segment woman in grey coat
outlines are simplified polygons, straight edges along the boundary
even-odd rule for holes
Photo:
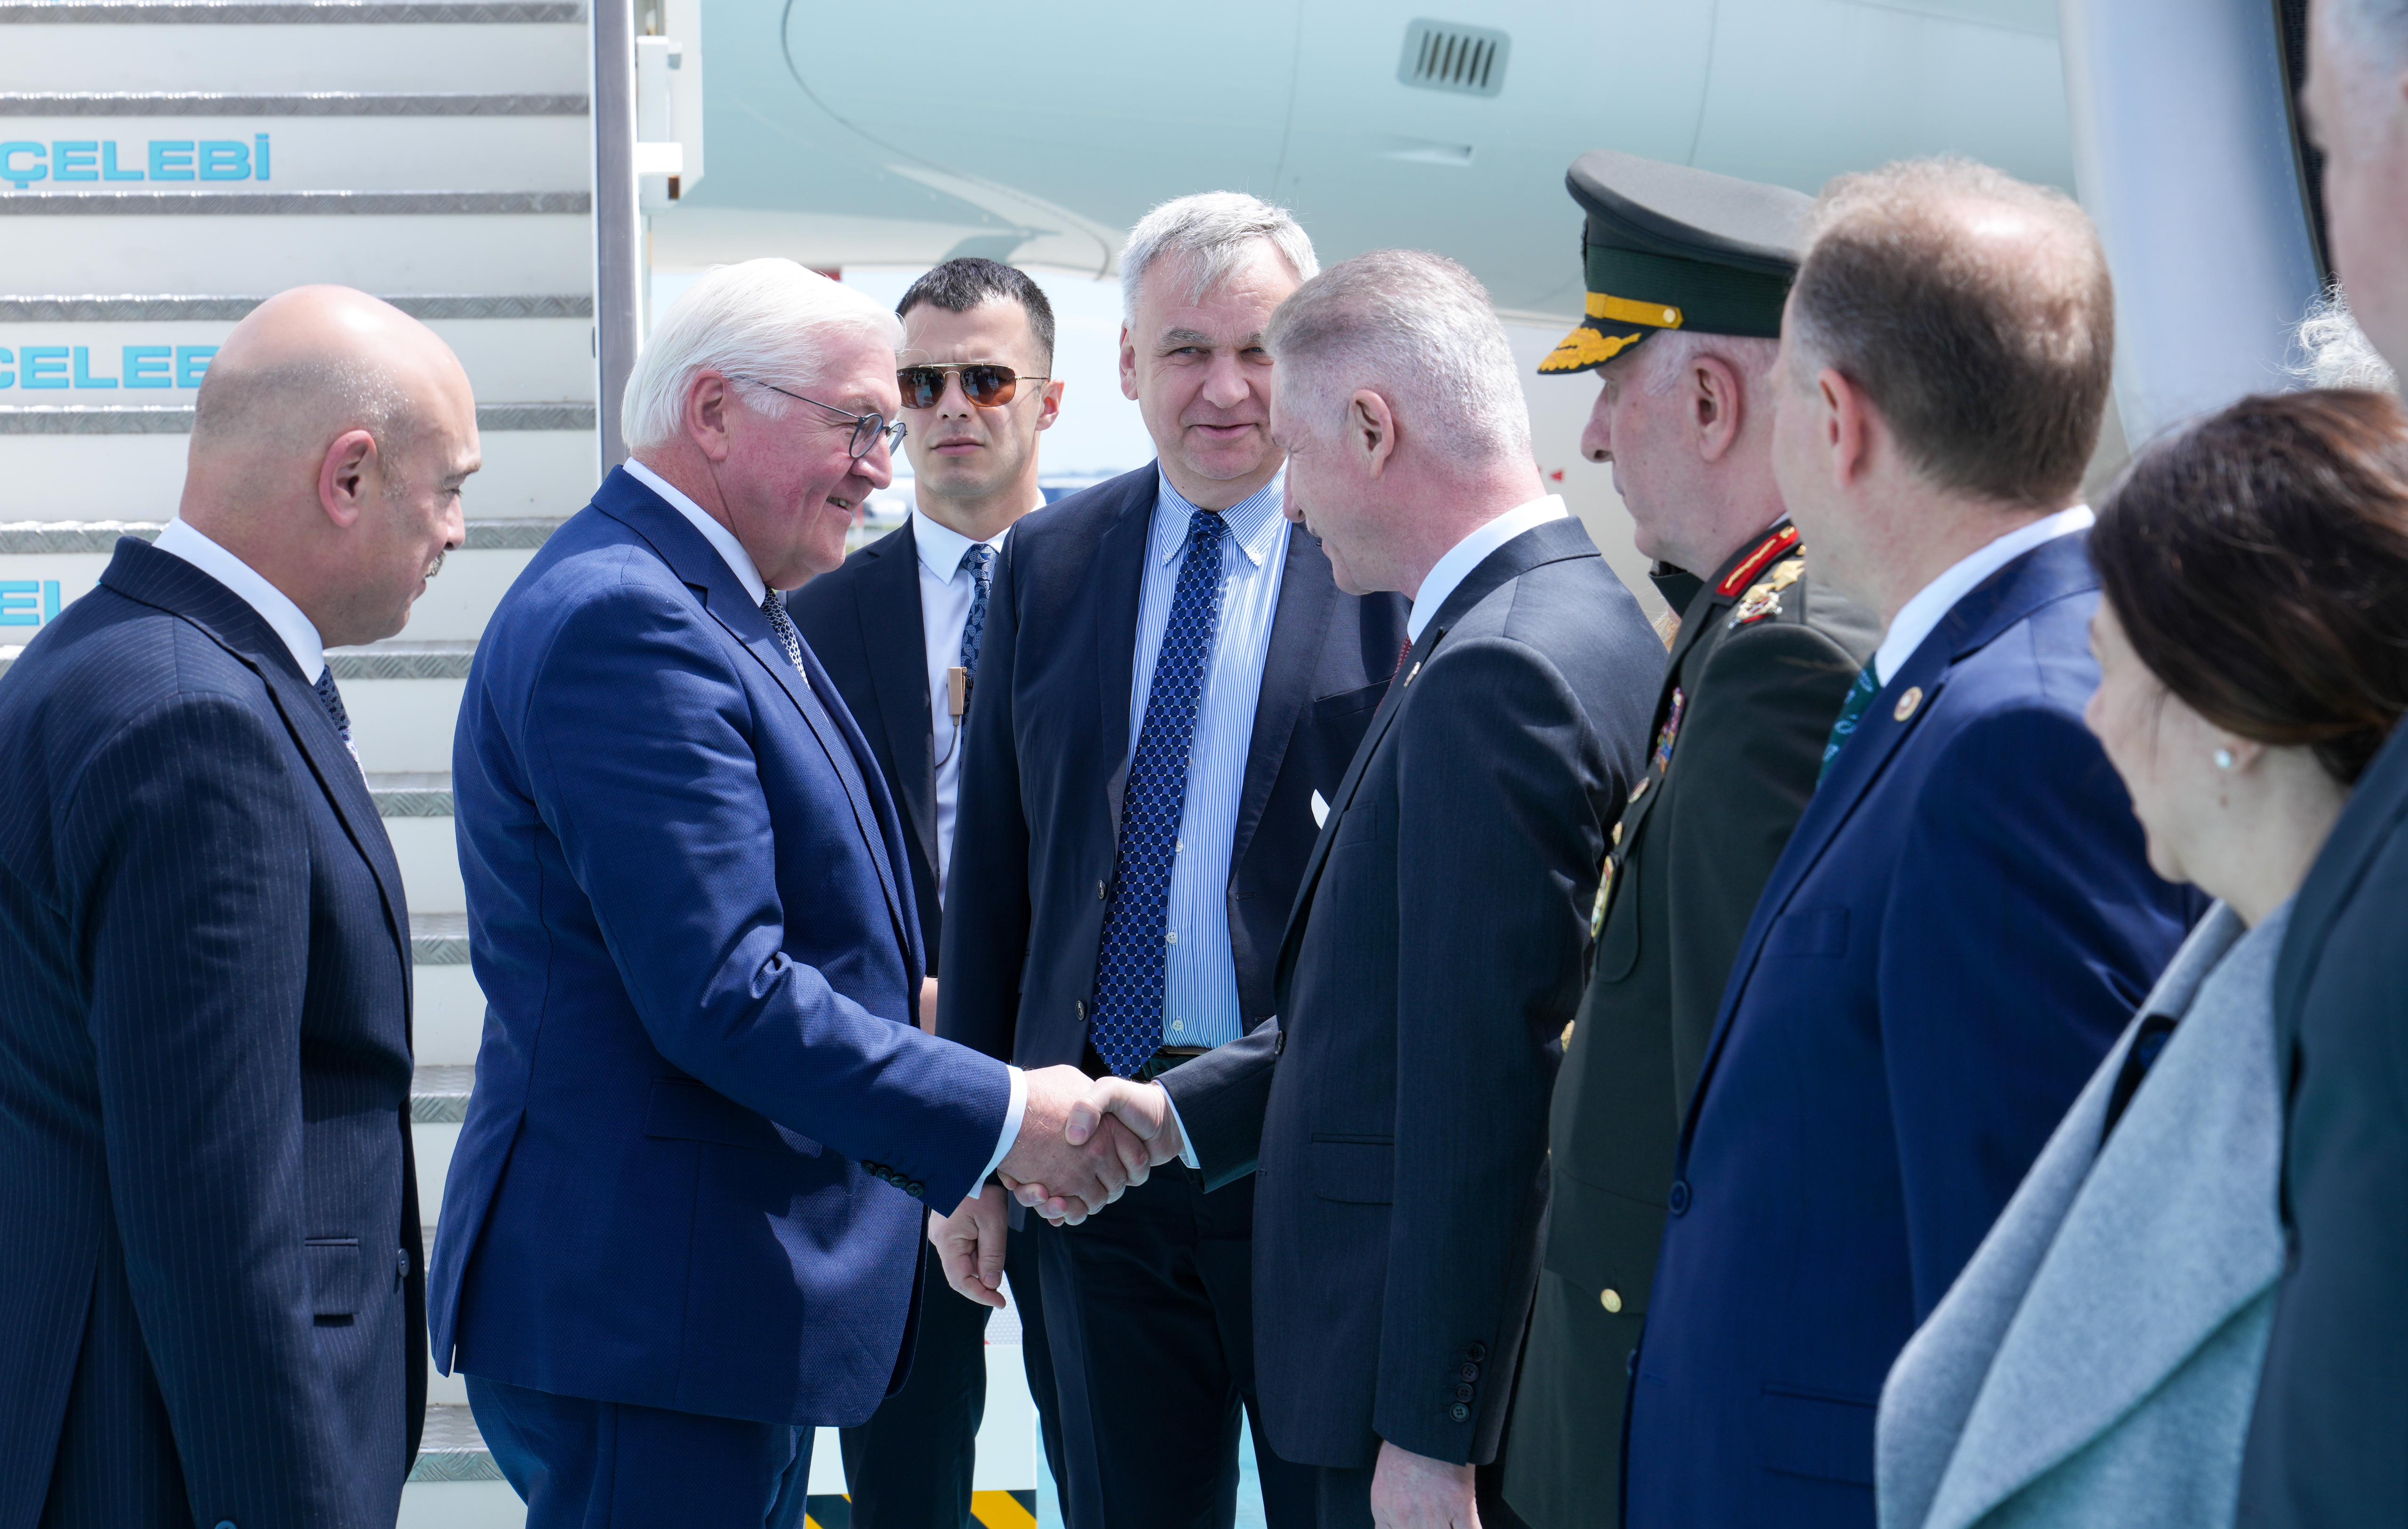
[[[2143,453],[2100,514],[2090,546],[2103,594],[2092,629],[2102,679],[2087,719],[2129,791],[2156,870],[2217,898],[2073,1106],[1967,1267],[1894,1365],[1879,1409],[1875,1468],[1882,1529],[2005,1529],[2009,1526],[2203,1529],[2234,1523],[2240,1461],[2284,1256],[2276,1199],[2283,1137],[2270,993],[2288,906],[2356,779],[2408,703],[2408,424],[2396,400],[2371,393],[2320,392],[2246,400]]]

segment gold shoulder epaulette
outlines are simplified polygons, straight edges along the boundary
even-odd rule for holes
[[[1734,629],[1776,616],[1781,610],[1781,594],[1798,581],[1803,571],[1806,561],[1802,554],[1785,559],[1773,567],[1767,577],[1748,589],[1737,605],[1727,623],[1727,629]]]

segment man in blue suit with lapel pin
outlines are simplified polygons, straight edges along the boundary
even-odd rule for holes
[[[1283,518],[1284,460],[1268,435],[1271,364],[1261,336],[1274,308],[1316,269],[1309,239],[1287,213],[1246,195],[1212,193],[1168,202],[1139,223],[1124,252],[1123,388],[1140,407],[1160,461],[1033,514],[1014,529],[996,574],[971,717],[947,920],[939,1033],[1025,1065],[1076,1063],[1100,1075],[1154,1078],[1260,1026],[1268,1017],[1281,929],[1326,807],[1397,666],[1406,630],[1401,600],[1340,593],[1319,539]],[[1208,1193],[1200,1176],[1178,1166],[1158,1171],[1110,1217],[1056,1230],[1032,1222],[1022,1233],[1036,1241],[1068,1462],[1066,1516],[1074,1529],[1227,1526],[1235,1510],[1240,1408],[1251,1420],[1268,1520],[1274,1529],[1313,1524],[1312,1480],[1266,1442],[1256,1409],[1251,1266],[1254,1200],[1250,1184]],[[1003,1235],[1004,1196],[994,1191],[955,1213],[956,1288],[971,1276],[968,1251]]]
[[[628,384],[624,421],[634,456],[531,563],[494,614],[471,673],[455,746],[454,783],[473,962],[490,1007],[476,1082],[449,1178],[429,1291],[437,1362],[465,1373],[479,1425],[538,1528],[788,1529],[802,1518],[812,1425],[863,1422],[907,1373],[927,1204],[955,1205],[999,1167],[1018,1178],[1058,1165],[1089,1203],[1109,1202],[1129,1173],[1111,1147],[1068,1158],[1060,1127],[1084,1076],[1069,1067],[1026,1072],[923,1034],[913,1022],[924,961],[901,822],[860,727],[786,613],[781,591],[838,565],[853,510],[888,479],[897,402],[893,315],[788,261],[758,260],[714,270],[661,318]]]
[[[460,490],[480,464],[474,399],[458,361],[424,325],[363,293],[312,286],[268,298],[233,329],[200,390],[179,509],[153,544],[122,538],[98,586],[39,633],[0,682],[0,1523],[64,1529],[391,1529],[423,1423],[426,1381],[420,1216],[409,1120],[411,972],[401,873],[359,765],[326,649],[394,636],[464,529]]]
[[[1055,322],[1048,298],[1024,271],[970,256],[942,263],[914,282],[896,306],[905,332],[898,373],[915,501],[907,522],[793,593],[790,613],[861,725],[902,817],[929,974],[921,993],[919,1022],[933,1034],[942,925],[964,757],[965,709],[977,674],[996,561],[1015,522],[1040,505],[1039,438],[1057,419],[1064,384],[1051,379]],[[977,1433],[985,1408],[987,1314],[1005,1298],[990,1286],[977,1299],[949,1288],[937,1245],[931,1240],[911,1375],[869,1422],[840,1436],[853,1529],[963,1529],[970,1523]],[[1054,1475],[1066,1474],[1032,1246],[1022,1236],[988,1250],[1001,1263],[980,1271],[982,1286],[1008,1272],[1022,1324],[1022,1358]]]
[[[2106,401],[2112,361],[2112,286],[2094,231],[2071,200],[1962,161],[1910,163],[1834,182],[1816,207],[1783,326],[1773,455],[1783,495],[1824,577],[1883,621],[1885,637],[1837,720],[1822,782],[1778,863],[1742,942],[1679,1143],[1653,1304],[1637,1355],[1627,1437],[1626,1508],[1632,1528],[1871,1525],[1874,1410],[1890,1362],[1954,1279],[2186,931],[2193,902],[2152,874],[2125,793],[2081,715],[2098,677],[2086,635],[2097,594],[2078,493]]]

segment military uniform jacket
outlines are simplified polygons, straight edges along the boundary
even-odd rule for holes
[[[1599,893],[1593,968],[1552,1098],[1552,1207],[1538,1298],[1507,1452],[1507,1500],[1539,1529],[1571,1529],[1613,1521],[1629,1352],[1637,1346],[1660,1241],[1676,1138],[1730,969],[1761,891],[1813,790],[1833,721],[1880,636],[1870,614],[1813,580],[1796,531],[1784,522],[1743,547],[1707,580],[1669,569],[1656,582],[1683,616],[1653,722],[1654,747],[1616,835]]]

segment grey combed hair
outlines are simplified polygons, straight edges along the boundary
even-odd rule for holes
[[[852,337],[874,338],[892,350],[901,345],[901,322],[879,303],[787,259],[762,258],[712,268],[658,318],[628,379],[622,410],[622,430],[629,451],[640,451],[673,440],[682,432],[682,408],[695,377],[705,372],[803,390],[823,374],[823,351],[834,340]],[[793,404],[763,386],[746,394],[747,404],[772,419],[782,418]]]
[[[1268,241],[1302,282],[1314,277],[1320,270],[1310,238],[1288,210],[1241,193],[1213,192],[1177,198],[1155,207],[1132,230],[1119,257],[1125,322],[1133,326],[1141,285],[1149,270],[1167,257],[1187,276],[1187,300],[1195,302],[1235,273],[1255,240]]]
[[[2394,369],[2386,362],[2352,315],[2344,294],[2337,285],[2312,304],[2294,336],[2294,346],[2301,360],[2289,370],[2304,387],[2318,389],[2353,389],[2398,393],[2400,379]]]
[[[1678,389],[1684,373],[1698,356],[1718,356],[1736,370],[1750,395],[1768,385],[1778,353],[1779,341],[1773,338],[1682,331],[1667,331],[1652,334],[1639,350],[1640,385],[1648,395],[1658,397],[1668,396]]]
[[[1482,284],[1466,268],[1441,256],[1418,250],[1382,250],[1354,257],[1308,280],[1277,309],[1264,341],[1276,362],[1281,398],[1298,407],[1297,421],[1324,441],[1339,435],[1353,393],[1368,388],[1386,398],[1405,429],[1422,434],[1440,459],[1468,470],[1530,456],[1528,411],[1507,336]]]

